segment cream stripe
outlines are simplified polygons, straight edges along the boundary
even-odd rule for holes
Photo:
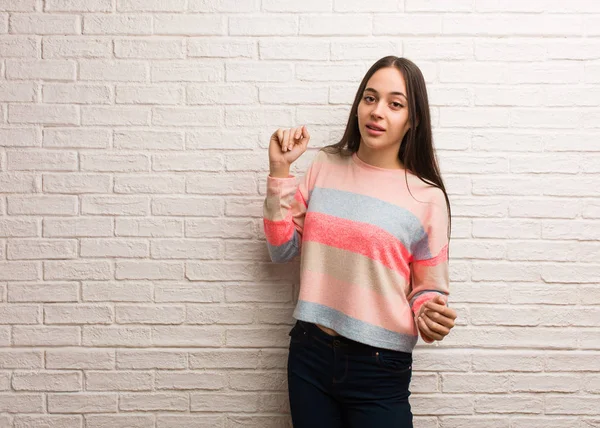
[[[311,241],[304,241],[302,251],[303,255],[301,269],[328,275],[344,282],[370,288],[382,295],[395,294],[408,295],[408,285],[407,280],[400,273],[390,269],[376,261],[360,254]]]

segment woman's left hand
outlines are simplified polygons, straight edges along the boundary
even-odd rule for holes
[[[447,306],[442,296],[439,295],[428,301],[420,308],[417,320],[417,325],[423,339],[427,343],[431,343],[436,340],[442,341],[454,326],[457,315],[455,311]]]

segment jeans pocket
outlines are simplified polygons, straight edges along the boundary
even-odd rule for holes
[[[288,334],[291,338],[289,342],[297,344],[307,344],[309,341],[309,336],[307,331],[305,327],[298,321],[297,321]]]
[[[378,366],[385,371],[397,374],[401,374],[410,373],[412,368],[412,354],[397,351],[385,350],[380,350],[374,354]]]

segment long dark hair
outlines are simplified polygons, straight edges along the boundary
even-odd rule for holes
[[[330,153],[337,153],[343,156],[349,156],[358,151],[361,138],[357,116],[358,108],[368,81],[377,70],[387,67],[393,67],[400,71],[406,84],[410,128],[406,133],[401,143],[398,156],[405,169],[410,171],[424,182],[439,188],[443,191],[445,198],[449,216],[448,229],[448,239],[450,239],[451,231],[451,212],[450,203],[438,164],[433,142],[429,104],[424,77],[418,66],[408,59],[394,56],[386,56],[374,63],[365,75],[358,88],[352,105],[344,134],[338,143],[324,147],[323,150]],[[405,170],[405,178],[408,184]]]

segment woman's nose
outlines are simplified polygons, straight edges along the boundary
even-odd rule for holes
[[[371,115],[375,117],[382,117],[381,114],[382,109],[383,107],[379,104],[381,103],[375,103],[371,112]]]

